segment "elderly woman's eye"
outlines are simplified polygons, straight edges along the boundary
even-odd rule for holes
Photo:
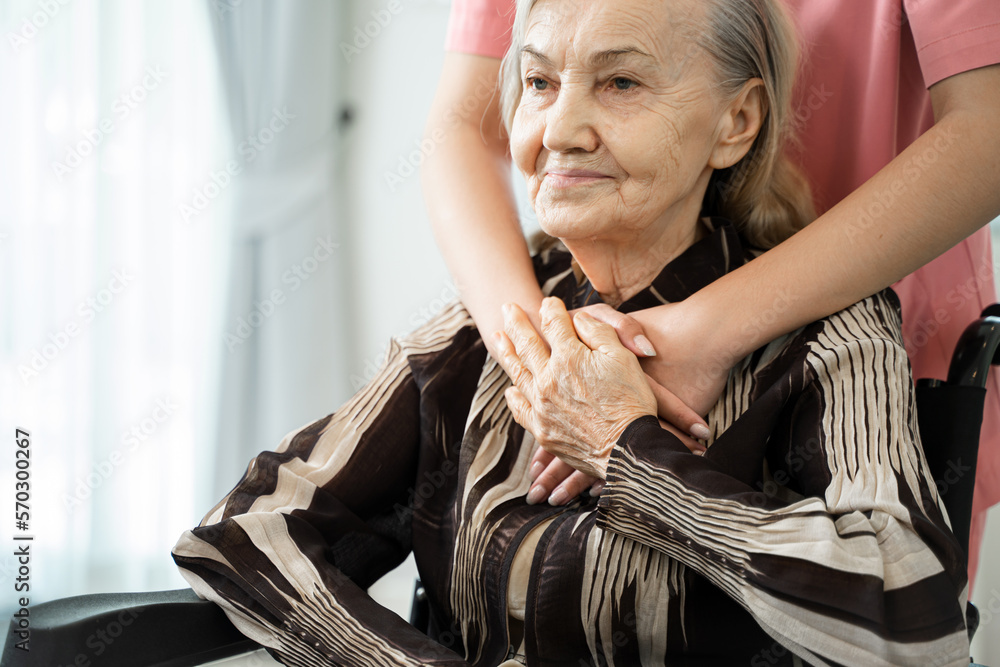
[[[617,90],[628,90],[638,85],[635,81],[624,77],[617,77],[612,80],[614,85]]]
[[[543,79],[536,77],[529,77],[527,80],[530,87],[538,91],[544,90],[548,87],[548,82]]]

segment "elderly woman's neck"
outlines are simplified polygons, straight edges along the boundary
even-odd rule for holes
[[[699,219],[693,224],[667,227],[652,238],[646,233],[620,239],[580,239],[563,241],[574,257],[576,266],[585,275],[604,302],[613,307],[617,307],[650,285],[666,265],[703,237],[706,232],[705,226]]]

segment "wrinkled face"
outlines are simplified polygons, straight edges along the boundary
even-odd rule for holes
[[[703,28],[705,0],[539,0],[529,16],[521,59],[522,96],[511,127],[511,152],[528,183],[529,194],[543,231],[566,240],[600,239],[610,241],[644,236],[679,219],[696,221],[711,168],[707,165],[717,138],[723,105],[715,92],[711,60],[694,37]]]

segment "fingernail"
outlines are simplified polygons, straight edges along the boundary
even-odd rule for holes
[[[597,496],[601,495],[606,483],[604,480],[599,480],[592,485],[590,492],[591,496]]]
[[[646,357],[656,357],[656,352],[648,338],[641,334],[634,338],[634,344]]]
[[[579,311],[575,316],[575,317],[585,321],[593,321],[594,319],[593,317],[584,311]]]
[[[527,504],[532,505],[540,503],[547,495],[547,491],[542,485],[536,485],[531,488],[526,498]]]
[[[706,440],[711,437],[711,433],[706,425],[700,424],[694,424],[690,429],[690,434],[695,438],[701,440]]]
[[[549,504],[553,506],[560,506],[566,503],[569,499],[568,493],[561,487],[555,490],[551,495],[549,499]]]
[[[707,450],[697,450],[693,452],[693,453],[698,456],[704,456]]]
[[[544,469],[545,466],[540,462],[535,462],[531,467],[529,472],[529,476],[532,481],[538,477]]]

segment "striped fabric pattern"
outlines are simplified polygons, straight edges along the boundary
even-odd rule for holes
[[[614,448],[601,498],[582,498],[565,507],[529,506],[527,469],[537,443],[512,420],[502,393],[511,382],[487,353],[468,313],[456,302],[414,333],[393,340],[377,377],[336,412],[289,434],[275,451],[257,455],[235,488],[193,530],[183,533],[172,555],[197,593],[220,604],[237,626],[287,665],[669,665],[692,655],[717,661],[709,664],[960,665],[969,659],[963,610],[968,589],[960,550],[950,530],[918,437],[913,393],[895,297],[887,291],[771,343],[738,363],[708,421],[712,434],[705,457],[694,456],[651,416],[632,423]],[[667,266],[652,285],[620,307],[626,312],[684,298],[754,256],[728,223],[712,219],[710,233]],[[430,638],[371,600],[364,590],[413,551],[434,613]],[[574,308],[598,298],[585,282],[578,284],[565,249],[556,246],[534,258],[540,286]]]

